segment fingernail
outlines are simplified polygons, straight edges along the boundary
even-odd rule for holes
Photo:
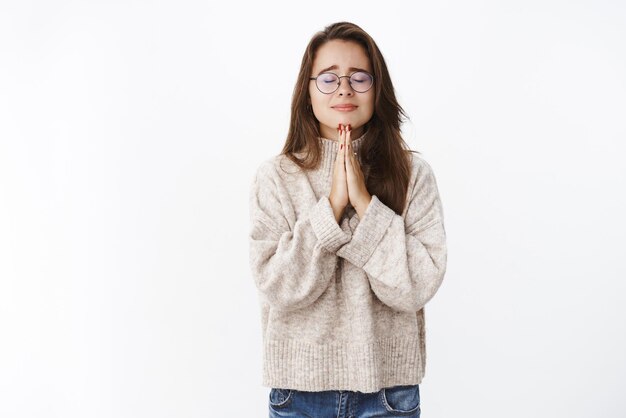
[[[341,151],[343,148],[343,144],[341,144],[340,149]]]
[[[348,131],[349,130],[351,130],[351,126],[349,123],[347,126]]]
[[[339,130],[340,132],[341,128],[341,124],[338,124],[337,130]]]

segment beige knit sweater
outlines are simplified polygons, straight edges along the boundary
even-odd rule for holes
[[[442,283],[447,263],[446,239],[442,207],[434,174],[429,164],[416,154],[412,154],[412,173],[407,195],[407,204],[401,217],[374,195],[361,220],[350,204],[337,224],[328,197],[331,191],[333,167],[339,144],[336,140],[319,138],[323,151],[322,163],[317,170],[304,171],[281,155],[266,160],[258,167],[250,188],[250,268],[260,299],[263,345],[263,386],[309,391],[340,390],[375,392],[384,387],[421,383],[425,370],[425,329],[424,306],[434,295]],[[365,136],[352,141],[354,149],[359,150]]]

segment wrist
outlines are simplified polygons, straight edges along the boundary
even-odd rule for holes
[[[333,213],[336,220],[338,224],[340,220],[344,211],[343,209],[335,208],[333,206]]]
[[[365,199],[360,202],[356,203],[355,208],[356,211],[359,217],[359,220],[363,218],[368,207],[372,199],[371,194],[369,197]]]

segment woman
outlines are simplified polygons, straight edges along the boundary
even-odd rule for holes
[[[444,278],[447,256],[443,212],[433,171],[427,162],[409,150],[401,136],[400,126],[404,113],[397,101],[383,56],[372,38],[357,25],[341,21],[314,35],[305,51],[293,96],[289,133],[281,154],[265,161],[258,167],[250,188],[250,265],[260,298],[263,339],[263,385],[271,388],[269,399],[270,417],[374,417],[393,416],[420,417],[419,387],[426,367],[424,305],[434,296]]]

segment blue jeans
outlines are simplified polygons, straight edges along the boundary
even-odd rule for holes
[[[420,402],[419,385],[386,387],[375,393],[365,393],[356,391],[330,391],[312,392],[287,389],[271,388],[269,396],[269,418],[279,417],[342,418],[406,417],[413,418],[420,418]]]

